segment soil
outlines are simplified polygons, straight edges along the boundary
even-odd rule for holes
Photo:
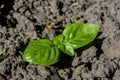
[[[0,0],[0,51],[5,50],[6,50],[6,52],[0,56],[0,80],[84,80],[120,80],[120,0],[66,0]],[[61,33],[66,26],[75,22],[94,23],[100,25],[100,29],[99,33],[97,37],[93,42],[86,46],[82,48],[75,50],[76,51],[76,55],[72,59],[68,56],[63,56],[65,60],[48,67],[41,66],[30,63],[24,62],[22,56],[25,49],[29,42],[34,40],[37,39],[46,38],[51,40],[57,35]],[[49,23],[54,28],[47,28],[46,24]],[[71,60],[72,61],[71,63],[67,63]]]

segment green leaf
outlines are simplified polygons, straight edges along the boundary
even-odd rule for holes
[[[65,47],[65,49],[66,50],[62,51],[70,56],[74,56],[74,51],[71,44],[69,43],[64,43]]]
[[[53,41],[53,43],[57,46],[62,43],[63,43],[65,39],[64,35],[61,34],[57,36],[56,37]]]
[[[53,41],[53,42],[56,46],[57,47],[62,51],[67,54],[71,56],[74,56],[74,51],[71,45],[72,44],[66,43],[64,43],[65,38],[64,35],[61,34],[57,36]]]
[[[46,66],[52,65],[53,64],[59,61],[60,54],[59,53],[59,49],[55,47],[53,43],[49,40],[45,39],[39,39],[41,40],[36,40],[31,42],[26,49],[23,56],[23,60],[27,62],[31,62],[32,63],[41,65]]]
[[[99,28],[99,26],[94,24],[86,23],[75,23],[73,24],[72,24],[67,27],[66,28],[63,32],[63,33],[57,36],[53,41],[54,44],[62,51],[67,54],[71,56],[74,56],[74,50],[72,49],[76,49],[82,47],[86,45],[92,41],[94,40],[97,35]]]
[[[60,50],[64,51],[65,49],[65,47],[63,43],[64,37],[62,34],[58,35],[53,41],[53,42],[57,48],[58,47]]]
[[[85,23],[75,23],[73,24],[72,24],[66,27],[66,28],[63,32],[64,37],[65,37],[63,41],[63,45],[64,43],[68,43],[71,44],[72,48],[75,49],[82,47],[86,45],[92,41],[94,40],[97,35],[99,30],[99,26],[95,24]]]
[[[1,50],[0,53],[0,55],[4,54],[6,50]]]

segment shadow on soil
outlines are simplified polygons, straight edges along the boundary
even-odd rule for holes
[[[35,26],[35,30],[36,32],[38,37],[41,38],[42,33],[43,29],[44,31],[45,25],[35,25],[34,28]]]
[[[9,20],[7,17],[7,16],[9,13],[9,11],[13,9],[14,1],[15,0],[1,0],[0,3],[0,25],[9,27],[12,26],[10,27],[15,27],[15,24],[17,24],[17,20],[13,19]]]

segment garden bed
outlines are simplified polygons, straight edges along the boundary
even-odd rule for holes
[[[81,79],[90,80],[97,80],[101,79],[106,80],[110,79],[117,80],[120,78],[120,1],[118,0],[63,0],[1,0],[0,3],[0,51],[5,50],[6,50],[5,53],[0,56],[0,80],[83,80]],[[25,49],[29,42],[34,40],[37,39],[46,38],[52,40],[57,35],[62,33],[63,29],[68,25],[75,22],[79,22],[90,23],[99,24],[100,28],[99,33],[97,37],[93,42],[86,46],[76,50],[77,55],[76,53],[75,57],[72,57],[72,63],[68,63],[71,59],[71,57],[67,56],[64,56],[64,60],[59,63],[56,64],[49,67],[40,66],[35,64],[24,62],[22,56]]]

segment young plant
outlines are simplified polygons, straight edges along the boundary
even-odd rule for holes
[[[65,28],[62,34],[58,35],[55,39],[51,41],[46,39],[41,39],[32,41],[27,47],[24,52],[23,56],[23,60],[27,62],[31,62],[32,63],[41,65],[46,66],[52,65],[53,64],[59,61],[60,59],[60,53],[59,49],[60,50],[66,54],[70,56],[74,56],[74,49],[76,49],[82,47],[86,45],[92,41],[94,40],[97,35],[99,30],[99,26],[95,24],[85,23],[73,23],[75,24],[71,24]]]

